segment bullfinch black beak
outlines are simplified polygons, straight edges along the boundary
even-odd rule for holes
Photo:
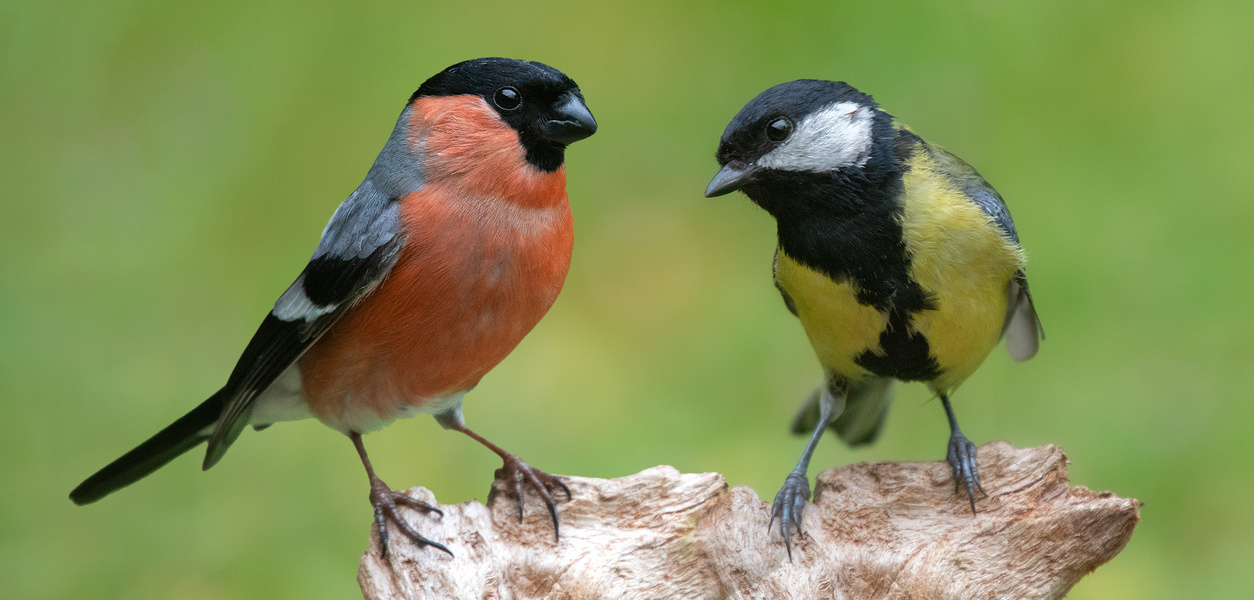
[[[565,101],[555,106],[553,117],[542,122],[540,128],[544,138],[565,145],[587,138],[597,131],[597,124],[593,116],[581,99],[573,94],[568,94]]]
[[[737,190],[750,181],[758,170],[752,165],[739,164],[735,162],[729,162],[716,174],[707,187],[705,197],[709,198],[724,195]]]

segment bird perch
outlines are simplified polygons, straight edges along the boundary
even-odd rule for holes
[[[617,479],[567,478],[574,499],[560,505],[561,539],[555,542],[551,521],[538,500],[529,497],[524,522],[518,520],[517,505],[501,481],[495,481],[486,506],[474,500],[446,507],[442,518],[405,511],[427,536],[447,545],[456,557],[428,548],[416,548],[404,535],[393,535],[387,558],[381,558],[376,531],[360,564],[358,579],[365,597],[372,600],[432,598],[668,598],[939,598],[1061,598],[1080,579],[1122,551],[1140,518],[1138,501],[1067,485],[1066,456],[1054,445],[1019,450],[999,441],[978,448],[986,496],[976,502],[980,512],[973,516],[965,499],[956,495],[946,462],[861,463],[824,471],[816,478],[815,501],[804,513],[805,536],[796,537],[790,562],[776,526],[767,532],[770,506],[744,485],[730,490],[719,473],[683,474],[665,465]],[[435,504],[431,491],[415,486],[410,495]]]

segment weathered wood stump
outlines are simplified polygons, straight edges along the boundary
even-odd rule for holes
[[[1139,519],[1138,501],[1067,485],[1066,456],[1055,445],[1021,450],[999,441],[978,448],[986,497],[977,501],[978,514],[973,516],[964,497],[956,496],[948,465],[942,461],[911,463],[861,463],[824,471],[817,478],[815,501],[804,513],[805,536],[796,537],[790,562],[777,527],[766,530],[771,508],[746,486],[729,489],[719,473],[683,474],[665,465],[617,479],[567,478],[574,499],[559,505],[562,539],[555,541],[549,516],[536,499],[529,499],[524,522],[518,522],[517,505],[498,479],[485,506],[474,500],[443,508],[443,518],[407,512],[427,537],[447,545],[455,556],[413,546],[403,534],[394,535],[387,559],[380,558],[376,531],[360,565],[358,579],[366,599],[381,600],[428,598],[668,598],[876,598],[1060,598],[1081,578],[1122,551]],[[418,486],[409,493],[434,504],[433,494]]]

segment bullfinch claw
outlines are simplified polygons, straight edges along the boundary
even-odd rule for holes
[[[430,504],[393,490],[377,477],[371,477],[370,501],[374,509],[374,516],[378,531],[382,558],[387,557],[389,535],[387,523],[389,519],[415,542],[420,548],[429,546],[444,552],[453,558],[453,554],[448,548],[421,535],[397,510],[397,505],[402,505],[420,510],[424,513],[435,513],[443,517],[443,512]]]
[[[504,465],[494,474],[501,480],[512,483],[512,490],[517,501],[519,521],[523,521],[525,502],[525,487],[530,487],[544,501],[554,525],[555,539],[560,539],[559,522],[554,496],[560,491],[565,495],[568,502],[572,497],[570,490],[560,477],[550,475],[531,466],[514,455],[506,453],[503,457]]]

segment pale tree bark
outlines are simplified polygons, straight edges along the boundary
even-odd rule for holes
[[[805,536],[795,538],[790,562],[776,525],[768,532],[769,507],[748,487],[729,488],[718,473],[682,474],[665,465],[618,479],[567,478],[574,499],[560,504],[561,540],[555,542],[550,518],[537,500],[529,500],[524,521],[519,523],[516,504],[497,480],[486,507],[475,500],[442,508],[444,517],[405,511],[426,537],[449,546],[455,558],[431,548],[418,549],[401,533],[394,534],[386,560],[380,556],[376,534],[361,561],[358,578],[365,597],[374,600],[430,598],[566,599],[625,598],[707,599],[716,598],[985,599],[1060,598],[1081,578],[1122,551],[1139,519],[1139,502],[1067,485],[1066,456],[1054,445],[1019,450],[999,441],[978,448],[985,496],[977,501],[978,514],[972,516],[965,495],[956,495],[947,463],[861,463],[822,472],[817,478],[815,502],[804,511]],[[421,487],[410,490],[413,497],[434,503],[432,493]]]

